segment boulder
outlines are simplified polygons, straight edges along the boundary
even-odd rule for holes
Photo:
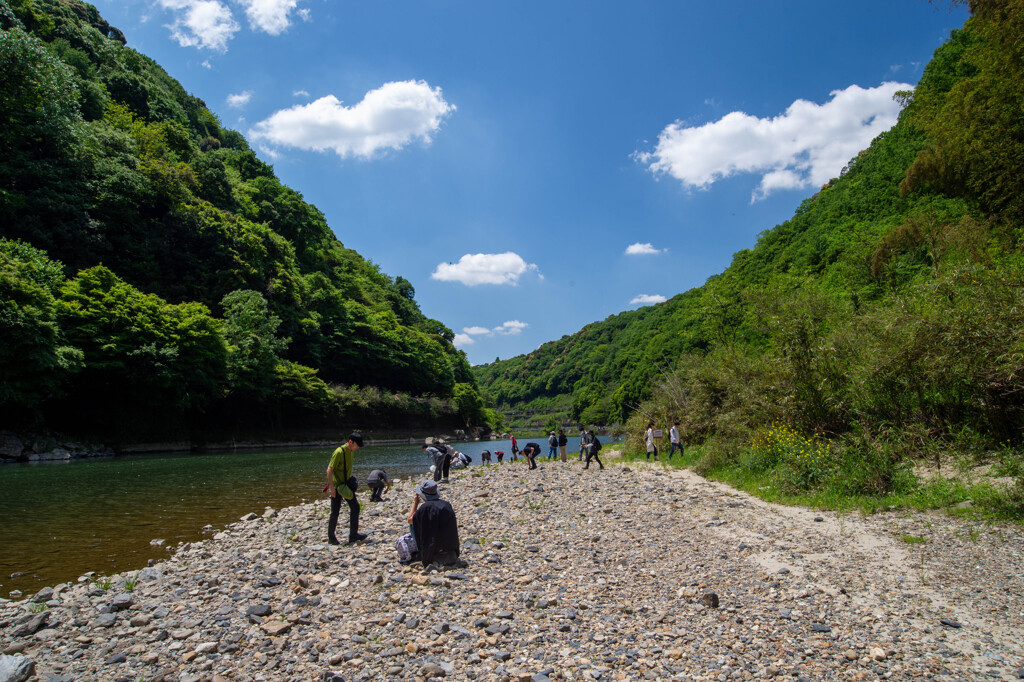
[[[23,682],[33,676],[35,664],[34,660],[21,656],[16,656],[0,655],[0,682]]]
[[[13,459],[20,458],[24,449],[24,445],[20,439],[12,433],[8,432],[0,432],[0,458]]]

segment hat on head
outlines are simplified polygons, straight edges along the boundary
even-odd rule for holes
[[[439,500],[440,496],[438,490],[437,483],[431,480],[427,480],[418,485],[414,493],[425,501]]]
[[[357,432],[354,432],[349,435],[348,440],[354,442],[357,446],[362,447],[363,445],[363,440],[361,434]]]

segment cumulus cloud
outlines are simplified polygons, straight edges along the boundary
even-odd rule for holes
[[[429,144],[446,117],[457,108],[445,101],[440,88],[432,88],[425,81],[388,82],[367,93],[361,102],[349,107],[332,95],[276,112],[267,119],[256,124],[250,131],[251,138],[279,145],[314,151],[332,150],[342,158],[353,156],[371,158],[383,150],[400,149],[416,139]]]
[[[241,93],[228,95],[227,100],[227,106],[234,108],[242,108],[250,101],[253,94],[252,91],[246,90]]]
[[[495,327],[493,331],[502,335],[519,335],[529,324],[516,320],[510,320],[497,327]]]
[[[489,329],[485,327],[477,326],[467,327],[463,328],[463,332],[470,335],[491,335],[493,332]]]
[[[251,27],[255,30],[260,30],[272,35],[278,35],[287,29],[291,23],[290,14],[297,8],[297,0],[239,0],[244,8]],[[305,21],[308,16],[302,15]],[[308,13],[304,9],[302,13]]]
[[[240,28],[227,6],[217,0],[158,0],[162,7],[174,13],[175,19],[168,27],[171,31],[172,36],[181,46],[188,47],[192,46],[219,51],[226,51],[228,42]]]
[[[472,336],[467,334],[462,333],[458,333],[454,335],[453,342],[454,347],[460,347],[473,344],[475,341]]]
[[[659,295],[642,294],[633,298],[630,302],[630,304],[637,304],[648,305],[663,302],[667,300],[665,296]]]
[[[517,254],[512,251],[498,254],[464,254],[457,263],[440,263],[430,277],[435,280],[460,282],[469,286],[475,286],[481,284],[507,284],[516,285],[520,277],[526,272],[539,270],[537,265],[527,263]]]
[[[663,252],[667,252],[667,249],[657,249],[653,247],[651,243],[638,243],[640,242],[629,245],[624,252],[627,255],[636,255],[655,254]]]
[[[666,174],[680,181],[687,188],[706,189],[718,180],[740,174],[761,175],[761,181],[752,196],[752,202],[780,189],[799,189],[821,185],[839,174],[846,163],[869,144],[872,139],[895,124],[901,106],[892,97],[897,91],[913,89],[906,83],[887,82],[875,88],[862,88],[856,85],[832,92],[830,101],[823,104],[798,99],[781,115],[771,118],[760,118],[741,112],[732,112],[715,122],[692,127],[678,121],[663,129],[653,152],[635,152],[634,157],[657,175]]]

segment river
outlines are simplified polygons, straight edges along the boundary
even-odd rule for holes
[[[0,597],[16,589],[28,596],[44,586],[70,581],[91,570],[103,576],[144,567],[149,559],[160,560],[170,555],[166,547],[202,539],[204,525],[222,528],[250,512],[261,514],[267,506],[279,508],[326,497],[322,490],[331,448],[305,449],[271,449],[223,453],[122,456],[111,458],[2,465],[0,472]],[[365,446],[356,452],[354,469],[362,487],[370,470],[383,467],[393,480],[429,475],[429,459],[417,444]],[[480,452],[485,449],[510,451],[510,440],[455,443],[457,449],[473,457],[472,466],[480,466]],[[164,546],[151,545],[153,539],[165,540]],[[543,437],[538,439],[545,454],[547,450]],[[570,437],[569,453],[577,439]],[[604,444],[615,440],[601,437]]]

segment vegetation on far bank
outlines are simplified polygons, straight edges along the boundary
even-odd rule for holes
[[[328,226],[322,213],[277,179],[271,167],[258,159],[240,133],[223,127],[214,114],[150,59],[128,47],[121,31],[109,25],[92,5],[76,0],[0,0],[0,428],[44,429],[124,441],[171,437],[216,437],[219,432],[340,425],[478,424],[495,415],[484,412],[465,354],[453,347],[453,331],[420,311],[410,282],[384,273],[334,236],[359,226]]]
[[[1024,1],[977,2],[966,25],[937,50],[914,91],[898,94],[905,106],[897,123],[797,210],[793,218],[761,234],[755,247],[738,252],[729,268],[700,287],[656,305],[616,315],[526,355],[473,369],[488,399],[505,411],[528,412],[541,401],[571,405],[570,420],[625,423],[634,450],[649,419],[665,430],[678,418],[685,443],[702,453],[696,468],[744,487],[826,504],[928,504],[970,497],[997,515],[1018,516],[1024,512],[1024,357],[1024,113]],[[924,463],[948,472],[985,466],[1011,482],[1008,488],[965,489],[954,482],[921,482],[912,471]],[[802,458],[764,440],[782,432],[819,448]]]

